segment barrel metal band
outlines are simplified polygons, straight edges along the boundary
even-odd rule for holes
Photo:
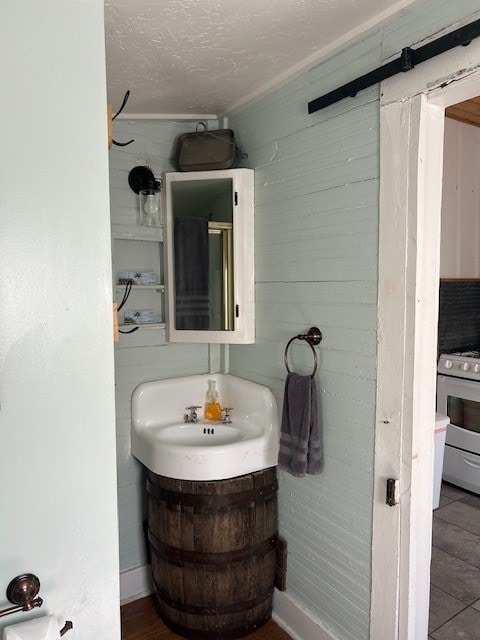
[[[149,542],[158,555],[172,564],[180,567],[184,567],[188,565],[196,566],[201,565],[226,565],[244,560],[253,557],[262,557],[271,550],[275,550],[277,537],[276,534],[254,546],[221,553],[210,553],[185,550],[170,546],[159,540],[149,530],[148,535]]]
[[[220,629],[212,630],[195,629],[189,628],[172,621],[158,605],[159,614],[166,626],[179,635],[192,640],[233,640],[252,633],[265,624],[270,620],[272,613],[271,608],[252,622],[242,626],[231,629]]]
[[[180,612],[197,615],[212,616],[235,613],[239,613],[250,610],[268,600],[273,596],[273,588],[269,589],[267,592],[263,593],[252,599],[241,602],[235,603],[213,605],[209,606],[205,605],[198,605],[185,603],[174,599],[154,581],[157,598],[160,598],[163,603],[172,608]]]
[[[147,479],[147,491],[154,499],[161,500],[176,505],[203,508],[218,508],[245,505],[267,499],[275,495],[278,489],[278,484],[277,479],[273,482],[256,489],[226,494],[215,494],[211,495],[182,493],[161,488]]]

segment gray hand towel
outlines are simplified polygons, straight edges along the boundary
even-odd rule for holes
[[[209,330],[209,252],[208,219],[180,216],[174,219],[175,294],[176,324],[176,330]]]
[[[304,477],[306,473],[311,474],[319,474],[323,467],[323,449],[318,417],[317,394],[315,380],[309,376],[304,376],[294,373],[288,373],[286,380],[284,398],[278,463],[280,468],[297,477]]]

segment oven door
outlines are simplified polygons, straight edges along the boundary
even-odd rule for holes
[[[447,428],[446,444],[467,451],[480,454],[480,381],[473,381],[441,375],[437,375],[437,412],[448,415],[450,419],[450,423]]]

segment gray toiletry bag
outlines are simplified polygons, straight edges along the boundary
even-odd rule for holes
[[[230,129],[197,131],[180,135],[177,140],[175,163],[179,171],[196,171],[229,169],[237,167],[242,157],[247,157],[240,150],[235,141],[234,132]]]

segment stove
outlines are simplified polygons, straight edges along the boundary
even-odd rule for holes
[[[473,350],[462,352],[456,352],[448,354],[443,354],[439,357],[437,372],[446,375],[480,381],[480,350]]]
[[[480,495],[480,351],[472,350],[440,355],[437,370],[437,412],[449,416],[449,422],[447,426],[442,479]]]

